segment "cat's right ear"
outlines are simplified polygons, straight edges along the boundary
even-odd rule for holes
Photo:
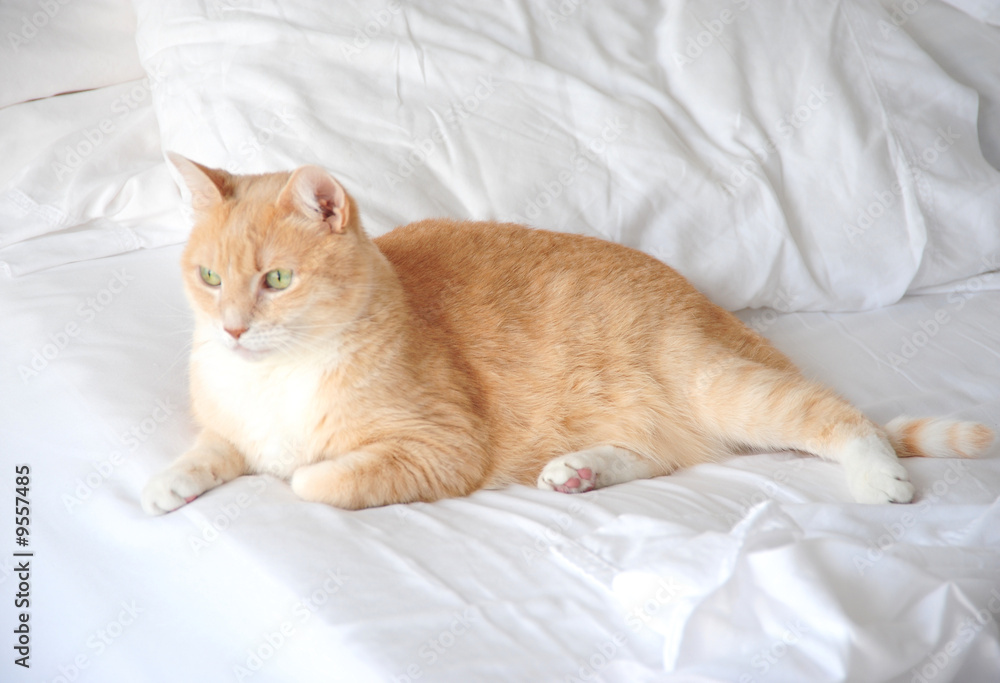
[[[350,204],[343,188],[324,168],[310,165],[301,167],[294,171],[279,196],[278,203],[311,218],[322,220],[333,233],[344,233],[347,228],[351,212]]]
[[[231,175],[225,171],[204,166],[188,159],[177,153],[168,151],[166,156],[178,171],[183,179],[191,195],[192,201],[192,208],[196,214],[207,213],[221,204],[230,191],[231,183]]]

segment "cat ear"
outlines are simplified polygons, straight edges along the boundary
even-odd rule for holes
[[[197,214],[207,212],[221,204],[226,196],[231,193],[231,175],[225,171],[203,166],[169,150],[166,155],[170,161],[181,175],[192,197],[192,207]]]
[[[294,171],[279,196],[279,205],[284,205],[305,215],[325,222],[334,233],[343,233],[347,225],[350,211],[346,193],[340,184],[325,170],[317,166],[310,165],[301,167]]]

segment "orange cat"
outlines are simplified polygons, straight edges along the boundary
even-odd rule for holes
[[[989,429],[973,422],[896,420],[883,430],[833,393],[805,379],[786,357],[732,315],[711,303],[672,269],[638,251],[600,240],[503,224],[433,220],[407,225],[373,241],[363,231],[355,203],[337,182],[318,166],[261,176],[235,176],[170,155],[190,187],[197,220],[183,258],[183,277],[197,319],[190,367],[192,411],[203,429],[193,448],[147,484],[142,504],[149,513],[164,513],[241,474],[269,472],[288,479],[301,498],[352,509],[411,501],[429,501],[517,483],[576,493],[754,450],[796,449],[842,463],[853,496],[863,503],[909,502],[914,491],[896,455],[974,456],[993,440]]]

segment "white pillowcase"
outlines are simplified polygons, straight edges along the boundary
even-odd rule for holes
[[[164,147],[236,172],[273,171],[312,162],[329,167],[359,199],[368,230],[376,234],[413,220],[433,216],[514,220],[540,227],[598,235],[643,249],[673,265],[716,301],[730,308],[770,306],[783,310],[871,308],[893,302],[909,290],[963,287],[962,279],[1000,267],[1000,174],[983,159],[977,136],[978,95],[954,79],[963,50],[956,46],[946,73],[909,34],[942,4],[929,0],[901,21],[896,8],[862,2],[703,0],[609,6],[572,2],[514,10],[492,3],[368,0],[336,9],[321,0],[222,2],[136,0],[139,51],[147,71]],[[154,122],[145,105],[70,174],[52,172],[63,144],[82,141],[110,104],[80,110],[75,131],[53,134],[24,167],[10,168],[29,148],[14,143],[0,209],[0,257],[12,273],[184,239]],[[61,85],[42,77],[36,94],[83,86],[81,76],[114,81],[135,66],[124,46],[130,14],[106,0],[83,24],[92,46],[94,17],[105,17],[103,47],[116,68],[100,70],[71,48],[49,55],[72,63]],[[40,49],[73,14],[56,0],[50,24],[18,50]],[[30,103],[5,118],[17,121],[60,107]],[[948,30],[959,35],[976,21],[952,11]],[[47,138],[32,122],[6,136]],[[6,20],[27,10],[21,5],[5,5]],[[13,85],[31,80],[22,65]]]
[[[245,172],[270,171],[312,162],[328,166],[358,198],[369,229],[376,233],[428,216],[514,219],[547,228],[600,235],[640,248],[667,261],[723,306],[837,310],[870,308],[894,302],[909,289],[946,283],[997,267],[987,256],[1000,253],[1000,175],[982,159],[976,133],[977,95],[951,78],[877,5],[866,2],[707,0],[620,5],[585,3],[512,7],[489,2],[391,2],[371,0],[337,8],[322,0],[271,1],[210,7],[197,0],[136,0],[143,65],[162,76],[153,98],[165,146],[208,164]]]
[[[0,271],[14,276],[65,263],[109,256],[143,247],[153,247],[184,241],[188,229],[179,212],[179,195],[163,160],[158,129],[150,101],[150,83],[147,78],[122,84],[23,103],[0,110],[0,130],[6,131],[8,154],[0,156]]]
[[[126,0],[4,0],[0,5],[0,107],[62,93],[90,89],[137,79],[144,75],[138,59],[135,43],[135,18],[130,2]]]

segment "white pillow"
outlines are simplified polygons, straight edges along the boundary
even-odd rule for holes
[[[977,93],[951,79],[903,30],[885,30],[889,12],[871,2],[810,0],[665,0],[661,3],[525,5],[517,10],[500,3],[364,0],[345,7],[318,0],[274,0],[207,6],[199,0],[136,0],[140,53],[147,70],[159,74],[153,98],[165,146],[208,164],[243,172],[275,170],[312,162],[326,165],[355,193],[372,233],[427,216],[515,219],[541,227],[600,235],[646,250],[677,268],[726,307],[771,306],[784,310],[869,308],[894,302],[910,288],[938,285],[998,267],[983,255],[1000,254],[1000,175],[982,159],[976,135]]]
[[[0,5],[0,107],[62,93],[96,88],[140,78],[144,75],[138,60],[134,37],[135,15],[129,0],[4,0]]]
[[[70,262],[98,258],[136,249],[180,242],[186,238],[187,226],[178,212],[179,196],[162,157],[158,129],[150,102],[150,82],[143,79],[98,89],[22,103],[0,110],[0,128],[9,139],[6,155],[0,155],[0,271],[15,276]]]

